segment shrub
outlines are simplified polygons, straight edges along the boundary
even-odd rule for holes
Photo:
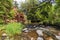
[[[5,29],[7,30],[5,30],[8,35],[12,35],[19,34],[21,33],[24,26],[23,24],[14,22],[15,23],[9,23],[7,24]]]

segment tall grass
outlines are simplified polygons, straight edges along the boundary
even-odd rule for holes
[[[24,26],[23,24],[14,22],[15,23],[8,23],[5,28],[5,30],[8,35],[12,35],[19,34],[21,33]]]

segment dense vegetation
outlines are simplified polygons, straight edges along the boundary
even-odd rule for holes
[[[10,17],[10,11],[12,6],[12,2],[14,1],[11,0],[0,0],[0,23],[6,22],[6,19]],[[4,3],[2,2],[4,1]]]
[[[4,33],[5,33],[10,36],[11,34],[12,36],[16,34],[20,34],[24,26],[22,23],[17,23],[17,22],[13,20],[17,11],[15,8],[15,6],[13,4],[13,0],[0,0],[0,36]],[[18,11],[18,13],[19,13],[19,12]]]
[[[60,7],[59,4],[60,6],[60,1],[58,0],[46,0],[48,1],[44,0],[46,1],[42,0],[42,2],[38,0],[31,0],[33,1],[29,0],[30,1],[26,0],[27,1],[23,3],[22,1],[21,6],[21,7],[19,11],[21,12],[22,11],[26,13],[27,17],[28,20],[42,22],[43,23],[56,24],[56,23],[59,24],[60,22],[60,12],[59,9],[60,11]],[[5,22],[5,24],[7,19],[12,19],[14,17],[14,13],[15,13],[12,8],[14,7],[12,6],[14,6],[12,2],[14,1],[12,0],[5,0],[3,4],[3,0],[1,0],[0,3],[0,23]],[[16,6],[17,6],[16,2],[15,5]]]
[[[59,9],[60,11],[60,7],[59,4],[60,6],[60,1],[58,0],[44,0],[46,1],[42,0],[42,2],[38,0],[31,0],[33,1],[29,0],[29,1],[26,0],[26,3],[22,3],[21,8],[22,6],[23,11],[26,13],[28,20],[35,21],[33,22],[38,21],[42,22],[42,24],[55,24],[53,25],[57,24],[55,25],[60,24],[60,17],[59,14],[60,16],[60,12]]]
[[[26,2],[23,2],[21,3],[21,7],[18,7],[18,5],[16,4],[16,1],[15,4],[13,5],[13,0],[0,0],[0,26],[1,24],[7,24],[3,26],[6,26],[7,33],[11,33],[12,32],[12,34],[15,34],[16,32],[19,32],[20,29],[19,28],[21,28],[21,31],[23,27],[22,24],[19,24],[19,23],[15,23],[16,22],[16,20],[15,21],[11,19],[14,19],[16,15],[16,13],[18,13],[18,15],[17,16],[21,13],[23,13],[23,14],[25,13],[27,17],[26,17],[28,20],[31,20],[31,22],[39,22],[41,24],[59,25],[60,24],[60,0],[45,0],[46,1],[42,0],[42,2],[38,0],[26,0]],[[7,23],[7,21],[12,20],[13,24],[11,23],[9,24],[9,23]],[[14,29],[14,27],[17,27]],[[17,18],[19,19],[18,17],[16,17]],[[16,8],[15,10],[14,8]],[[19,29],[18,31],[17,29]],[[5,2],[3,3],[3,2]],[[15,26],[13,27],[13,26]],[[22,17],[23,18],[23,17]],[[24,21],[25,21],[25,20]],[[13,22],[14,21],[14,22]],[[7,25],[7,26],[6,25]],[[14,29],[14,30],[13,29]]]

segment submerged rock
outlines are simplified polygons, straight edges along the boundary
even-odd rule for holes
[[[60,40],[60,36],[56,36],[57,39]]]
[[[37,40],[44,40],[42,37],[38,37]]]
[[[28,32],[24,32],[21,34],[22,38],[26,38],[27,40],[31,39],[29,40],[37,40],[38,34],[37,35],[36,30],[31,30]]]
[[[43,36],[43,31],[41,30],[36,30],[36,32],[39,36]]]
[[[23,31],[24,32],[29,32],[28,28],[24,28]]]

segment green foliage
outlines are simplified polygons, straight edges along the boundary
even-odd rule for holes
[[[12,8],[10,11],[9,17],[10,19],[14,18],[15,12]]]
[[[55,0],[55,5],[53,6],[51,2],[52,1],[46,1],[48,2],[44,1],[46,2],[37,3],[38,0],[37,1],[35,0],[30,1],[30,0],[26,2],[29,4],[24,3],[24,5],[23,6],[22,8],[24,8],[23,10],[26,10],[27,11],[27,15],[29,20],[40,20],[40,22],[44,23],[44,22],[52,24],[59,23],[60,23],[60,0]],[[26,5],[28,6],[24,6],[25,5]]]
[[[44,22],[53,24],[58,23],[60,23],[60,0],[55,0],[55,5],[53,6],[51,2],[51,1],[38,2],[38,0],[26,0],[26,2],[25,3],[21,3],[21,10],[24,11],[28,17],[27,16],[28,20],[29,20],[33,21],[38,20],[43,23],[44,23]],[[5,19],[7,18],[11,19],[10,18],[12,19],[14,16],[15,11],[14,11],[10,8],[14,5],[12,5],[13,0],[4,0],[0,0],[0,23],[3,23],[4,22],[4,17],[7,17]],[[4,3],[2,2],[4,1]],[[17,5],[16,4],[16,6],[17,6]],[[25,11],[26,11],[27,12],[25,12]]]
[[[12,0],[2,0],[0,2],[0,10],[2,14],[3,12],[6,13],[10,10],[8,9],[11,9],[12,4]],[[4,1],[4,3],[2,2]]]
[[[46,21],[50,21],[48,19],[50,14],[52,13],[51,8],[52,10],[52,4],[49,2],[43,2],[39,4],[34,4],[36,3],[32,4],[35,6],[29,8],[27,7],[28,10],[26,11],[28,12],[27,15],[29,20],[33,20],[33,19],[37,21],[38,20],[45,22]],[[36,7],[36,5],[37,5],[37,6]]]
[[[5,15],[7,17],[8,17],[11,9],[13,0],[0,0],[0,18],[1,16],[0,20],[1,18],[3,20]],[[0,21],[0,23],[1,23],[1,22]]]
[[[11,23],[7,24],[5,30],[6,28],[6,32],[9,36],[10,35],[20,34],[21,33],[24,26],[23,24],[14,22],[15,23]]]

